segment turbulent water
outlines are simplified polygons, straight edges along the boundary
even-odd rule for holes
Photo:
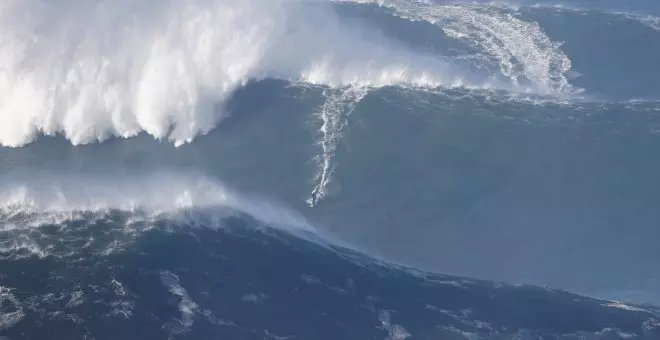
[[[657,182],[660,161],[660,2],[647,0],[516,1],[316,0],[0,0],[0,339],[416,339],[660,339],[660,301],[660,187]]]

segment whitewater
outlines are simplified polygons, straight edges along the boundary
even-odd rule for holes
[[[438,24],[451,37],[469,40],[485,50],[486,56],[498,61],[503,77],[480,74],[465,69],[447,57],[417,52],[357,22],[341,22],[328,3],[303,3],[296,1],[216,1],[204,0],[180,2],[94,1],[67,1],[56,5],[47,1],[4,1],[0,14],[3,46],[0,59],[1,126],[0,143],[5,146],[23,146],[41,135],[62,134],[75,145],[106,140],[111,137],[131,137],[143,132],[179,145],[211,130],[228,114],[220,108],[236,89],[255,79],[274,78],[286,80],[292,83],[325,86],[331,88],[376,88],[395,85],[429,88],[452,87],[511,90],[556,95],[570,94],[571,90],[565,77],[571,66],[570,61],[538,27],[507,14],[488,14],[478,7],[452,6],[435,7],[421,3],[382,5],[394,8],[397,15]]]

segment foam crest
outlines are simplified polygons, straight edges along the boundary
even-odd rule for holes
[[[92,0],[6,0],[0,6],[0,144],[4,146],[21,146],[34,140],[40,134],[62,134],[74,144],[102,141],[113,136],[128,137],[144,132],[179,145],[213,129],[227,113],[221,107],[236,89],[250,80],[270,77],[332,87],[354,86],[373,87],[396,85],[431,87],[442,86],[484,87],[493,86],[470,81],[470,77],[438,58],[417,53],[381,35],[376,29],[341,20],[327,2],[304,3],[293,0],[193,0],[186,1]]]
[[[238,212],[247,214],[258,220],[271,226],[299,230],[314,231],[301,215],[280,206],[255,197],[249,197],[235,193],[216,181],[203,176],[163,172],[126,177],[121,179],[97,176],[90,178],[71,176],[32,176],[40,179],[20,180],[6,180],[0,187],[0,219],[3,223],[3,231],[52,223],[73,218],[79,214],[95,214],[102,215],[115,210],[134,213],[138,217],[148,218],[164,216],[171,218],[182,218],[188,220],[203,216],[204,221],[215,218],[222,219]]]
[[[549,95],[571,95],[582,91],[571,86],[567,77],[572,67],[571,61],[561,49],[561,44],[553,41],[545,34],[538,24],[520,19],[506,6],[465,4],[435,4],[429,1],[403,0],[360,0],[355,2],[364,3],[370,2],[392,9],[399,16],[413,20],[425,21],[438,26],[450,37],[464,41],[484,52],[486,56],[499,66],[501,73],[512,81],[515,89],[519,91],[528,91]],[[340,2],[353,2],[349,0],[340,0]]]
[[[566,11],[586,13],[594,12],[597,13],[602,13],[624,18],[641,23],[643,25],[655,30],[660,31],[660,17],[649,14],[644,14],[644,10],[631,11],[622,11],[616,8],[610,9],[606,9],[599,6],[592,8],[573,3],[537,3],[530,6],[530,7],[543,9],[546,8],[553,9],[559,11]]]
[[[656,31],[660,31],[660,17],[649,15],[621,12],[616,12],[613,14],[618,15],[631,20],[636,21]]]
[[[660,17],[648,16],[646,16],[640,19],[642,23],[655,30],[660,31]]]

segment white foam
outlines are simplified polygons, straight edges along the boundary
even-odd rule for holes
[[[531,7],[540,8],[549,8],[564,11],[570,11],[586,13],[592,12],[601,13],[605,13],[607,14],[625,18],[631,20],[636,21],[652,29],[660,31],[660,17],[652,15],[639,13],[619,11],[620,10],[593,9],[582,7],[574,3],[558,3],[552,4],[544,3],[532,4]]]
[[[180,285],[180,280],[178,276],[168,271],[164,271],[160,273],[161,282],[172,294],[180,297],[180,301],[178,305],[179,310],[181,313],[181,325],[186,329],[190,328],[194,323],[195,316],[199,311],[198,305],[191,298],[185,288]]]
[[[629,311],[648,312],[646,313],[650,312],[644,309],[628,305],[625,304],[617,301],[613,301],[604,305],[604,306],[621,309]]]
[[[389,311],[385,310],[381,310],[378,315],[378,318],[380,322],[382,327],[388,331],[388,335],[385,340],[404,340],[407,338],[412,336],[403,326],[396,324],[391,323],[391,316]]]
[[[85,300],[84,297],[84,293],[81,289],[80,291],[75,291],[70,294],[70,300],[67,302],[66,306],[67,308],[71,308],[79,306],[83,304]]]
[[[515,15],[510,7],[491,4],[472,4],[466,3],[434,4],[428,1],[406,0],[360,0],[355,2],[364,3],[373,3],[393,9],[399,16],[413,20],[425,21],[438,26],[450,37],[464,41],[477,47],[498,64],[503,75],[512,80],[514,89],[552,95],[572,95],[582,91],[571,86],[568,81],[572,65],[570,59],[561,49],[561,44],[553,41],[546,35],[537,23],[525,21]],[[524,84],[522,80],[531,81],[531,88]],[[354,2],[349,0],[339,0],[343,2]]]
[[[608,337],[616,336],[621,339],[625,339],[637,337],[637,334],[624,332],[614,328],[607,327],[598,332],[595,332],[595,335],[605,338]]]
[[[116,295],[121,296],[126,296],[126,291],[122,283],[114,278],[111,280],[111,284]]]
[[[658,319],[654,318],[651,318],[647,320],[642,324],[642,328],[644,332],[650,332],[656,329],[660,329],[660,322]]]
[[[633,13],[617,12],[616,14],[628,19],[636,21],[648,27],[657,31],[660,31],[660,17],[649,15],[637,14]]]
[[[14,289],[2,286],[0,286],[0,331],[10,328],[20,322],[25,317],[25,313],[19,300],[13,293]]]
[[[74,144],[102,141],[113,136],[130,137],[142,132],[180,144],[190,142],[195,136],[209,132],[227,114],[215,104],[222,104],[236,88],[250,80],[271,77],[332,87],[359,86],[375,87],[391,85],[484,87],[492,84],[469,83],[469,77],[439,58],[415,52],[383,36],[375,29],[342,21],[325,1],[311,4],[293,0],[215,0],[164,1],[116,0],[5,0],[0,7],[0,146],[21,146],[33,140],[40,134],[62,134]]]
[[[316,184],[307,203],[313,207],[317,205],[319,201],[328,195],[327,188],[331,180],[331,177],[335,169],[334,158],[338,142],[343,137],[343,131],[348,123],[347,118],[354,110],[356,106],[368,93],[367,89],[362,87],[350,87],[345,89],[333,90],[326,90],[324,93],[324,101],[317,115],[322,124],[320,128],[320,133],[321,137],[319,143],[322,148],[322,152],[318,157],[318,171],[315,177]]]
[[[0,188],[0,220],[5,231],[18,228],[29,228],[49,223],[58,223],[86,213],[96,213],[101,216],[112,210],[134,212],[135,218],[147,218],[165,215],[174,218],[181,218],[190,223],[196,223],[195,218],[204,218],[203,223],[215,218],[224,219],[237,211],[245,213],[259,221],[275,227],[312,231],[312,228],[303,216],[278,205],[256,197],[250,197],[233,192],[217,181],[201,175],[163,171],[155,173],[134,174],[130,176],[120,176],[105,177],[98,175],[90,177],[83,176],[39,173],[32,176],[27,180],[4,178]],[[190,211],[209,210],[209,214],[187,214]]]
[[[0,255],[1,253],[0,259],[10,258],[11,259],[15,259],[35,256],[38,258],[44,258],[50,255],[50,249],[42,246],[28,235],[20,235],[7,239],[0,239]]]

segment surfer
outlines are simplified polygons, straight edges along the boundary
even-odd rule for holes
[[[318,187],[316,187],[311,194],[311,195],[307,202],[310,206],[311,207],[315,207],[318,203],[321,197],[322,196]]]

